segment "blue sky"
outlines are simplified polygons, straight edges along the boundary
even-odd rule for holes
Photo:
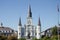
[[[26,24],[26,21],[27,21],[27,14],[28,14],[28,6],[30,4],[31,5],[32,16],[33,16],[33,25],[36,25],[37,26],[38,23],[38,19],[40,15],[41,24],[42,26],[41,26],[42,27],[42,31],[46,30],[47,29],[55,25],[57,25],[58,17],[57,14],[59,13],[57,12],[57,3],[59,3],[59,7],[60,7],[60,0],[0,0],[0,24],[2,22],[4,27],[5,26],[5,27],[11,27],[13,29],[17,30],[18,27],[18,21],[20,16],[22,21],[22,25],[24,26],[24,24]],[[60,8],[59,9],[60,9]],[[59,12],[60,13],[60,12]],[[60,14],[59,14],[60,15]],[[60,17],[60,16],[59,16]],[[60,19],[59,20],[60,20]]]

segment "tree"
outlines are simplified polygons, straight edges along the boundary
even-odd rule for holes
[[[26,40],[26,38],[19,38],[21,39],[17,39],[20,40]]]
[[[55,35],[51,37],[51,40],[58,40],[58,37],[59,36]]]
[[[7,40],[7,37],[5,36],[0,36],[0,40]]]
[[[45,36],[43,40],[51,40],[50,37],[46,36],[46,38]]]
[[[8,39],[9,40],[18,40],[17,37],[13,36],[9,36]]]
[[[52,28],[52,35],[57,35],[57,26],[56,26]]]

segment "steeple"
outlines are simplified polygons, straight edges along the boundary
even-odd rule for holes
[[[28,17],[32,17],[31,6],[29,4],[28,13]]]
[[[21,21],[21,16],[19,19],[19,26],[22,26]]]
[[[40,18],[39,16],[38,22],[38,26],[41,26]]]

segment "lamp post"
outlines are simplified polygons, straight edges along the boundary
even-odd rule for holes
[[[58,27],[60,27],[59,20],[59,5],[57,5],[58,17],[58,25],[57,30],[58,36],[58,40],[59,40],[59,28]]]

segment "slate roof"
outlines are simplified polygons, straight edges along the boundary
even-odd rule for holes
[[[0,30],[4,31],[5,29],[5,31],[14,30],[8,27],[0,27]]]

